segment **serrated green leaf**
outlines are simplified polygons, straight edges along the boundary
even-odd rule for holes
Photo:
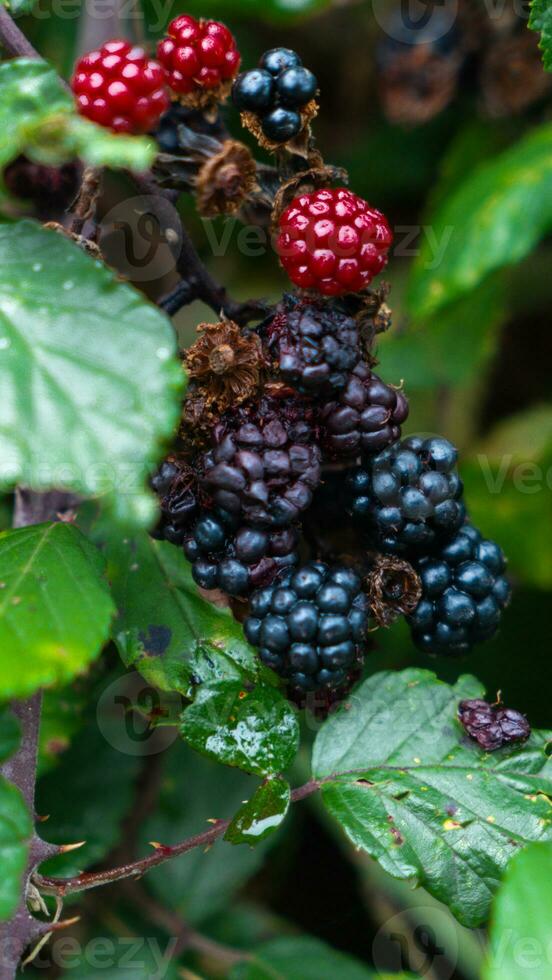
[[[296,710],[278,689],[260,684],[251,690],[234,681],[221,681],[199,685],[193,704],[183,711],[180,731],[183,737],[194,749],[226,765],[239,767],[245,771],[263,776],[279,773],[290,765],[299,747],[299,728]]]
[[[279,776],[266,779],[258,788],[252,798],[243,804],[232,820],[231,824],[225,834],[225,839],[233,844],[247,844],[254,846],[277,830],[284,820],[289,808],[291,790],[288,782]]]
[[[490,948],[488,960],[483,969],[482,980],[527,980],[528,976],[536,980],[548,980],[552,972],[552,927],[548,911],[552,904],[552,844],[533,844],[513,859],[507,871],[502,885],[494,901],[490,934]]]
[[[0,762],[3,762],[13,754],[19,743],[20,735],[20,726],[18,721],[8,707],[0,706]]]
[[[353,958],[332,948],[325,943],[315,938],[299,936],[278,938],[262,944],[254,950],[250,961],[239,963],[230,971],[229,980],[338,980],[375,980],[383,975],[375,973]],[[394,980],[407,980],[406,975],[394,975]]]
[[[223,767],[197,754],[179,740],[168,751],[165,758],[159,804],[154,814],[147,820],[142,833],[143,853],[147,852],[149,840],[172,845],[210,826],[206,820],[230,819],[242,802],[250,796],[256,781],[238,770]],[[144,880],[146,887],[151,889],[164,905],[178,910],[186,920],[196,925],[214,916],[224,909],[233,893],[261,867],[269,843],[263,842],[256,848],[237,848],[219,839],[206,853],[199,848],[150,872]]]
[[[78,157],[90,165],[100,165],[144,171],[150,167],[155,157],[155,141],[148,137],[131,137],[113,133],[79,116],[76,112],[72,96],[64,87],[56,73],[46,62],[25,58],[17,58],[0,64],[0,130],[3,136],[0,152],[0,166],[4,166],[20,154],[41,162],[56,164]]]
[[[397,673],[381,673],[366,680],[348,699],[348,707],[335,712],[321,728],[314,746],[313,770],[316,778],[331,777],[323,789],[324,802],[356,846],[364,849],[395,877],[415,880],[448,906],[463,925],[476,926],[486,921],[491,900],[510,857],[530,841],[552,839],[552,764],[545,751],[552,734],[535,732],[527,744],[486,754],[464,735],[456,716],[460,699],[483,696],[481,686],[473,677],[463,677],[453,686],[441,682],[429,671],[413,669]]]
[[[0,776],[0,864],[2,871],[0,878],[0,921],[8,919],[17,907],[20,898],[22,877],[26,867],[29,843],[33,830],[32,822],[21,793],[16,787]]]
[[[85,670],[91,661],[101,650],[108,637],[110,623],[115,610],[106,582],[102,575],[103,562],[98,552],[75,527],[62,523],[49,523],[0,533],[0,646],[3,661],[0,676],[0,696],[4,698],[26,697],[39,688],[65,682]]]
[[[101,496],[119,521],[137,526],[151,524],[155,511],[152,496],[143,489],[147,477],[161,453],[162,442],[171,435],[178,417],[184,376],[174,356],[177,344],[169,320],[130,286],[122,283],[101,263],[93,260],[65,237],[26,220],[12,225],[0,225],[0,383],[3,393],[0,409],[0,485],[23,483],[38,490],[53,488],[72,490],[82,496]]]
[[[543,53],[543,62],[546,70],[552,71],[552,4],[551,0],[532,0],[528,27],[542,34],[539,45]]]
[[[245,640],[242,627],[234,620],[228,608],[220,608],[206,601],[200,594],[192,578],[190,567],[180,549],[168,543],[155,540],[145,533],[125,540],[112,534],[105,546],[109,578],[119,613],[114,632],[115,641],[125,664],[138,670],[151,683],[163,690],[175,690],[187,694],[191,679],[203,681],[221,677],[254,678],[259,670],[256,652]]]
[[[429,218],[433,231],[432,241],[449,241],[436,269],[430,243],[426,238],[413,266],[408,293],[408,302],[411,313],[419,319],[436,313],[448,304],[476,287],[493,270],[519,262],[552,227],[552,125],[546,124],[524,137],[515,145],[491,160],[483,163],[451,194],[437,213]]]

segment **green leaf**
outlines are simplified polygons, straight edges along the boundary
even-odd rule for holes
[[[35,0],[0,0],[3,4],[10,12],[14,18],[22,15],[31,13],[35,4]]]
[[[229,766],[235,766],[245,771],[263,776],[279,773],[290,765],[299,747],[299,726],[295,707],[275,688],[260,684],[251,691],[233,680],[199,685],[193,704],[183,711],[180,731],[183,737],[194,749]]]
[[[243,804],[233,819],[225,835],[225,839],[233,844],[240,844],[245,843],[252,846],[257,844],[275,831],[282,823],[288,811],[290,803],[290,787],[287,781],[280,776],[266,779],[258,788],[252,798]]]
[[[16,718],[8,707],[0,706],[0,762],[4,762],[8,758],[14,753],[19,743],[20,735],[20,726]]]
[[[77,115],[72,95],[66,90],[56,73],[46,62],[25,58],[18,58],[0,64],[0,129],[3,135],[0,156],[1,168],[21,153],[37,161],[54,164],[78,157],[94,166],[105,165],[142,171],[150,168],[155,156],[155,141],[151,138],[126,136],[113,133]]]
[[[539,45],[543,53],[543,62],[546,70],[552,71],[552,4],[551,0],[532,0],[530,16],[528,24],[529,28],[541,33],[541,37]]]
[[[170,436],[177,421],[184,376],[175,358],[176,340],[168,319],[103,265],[93,260],[64,236],[42,228],[29,221],[0,225],[0,383],[3,393],[0,408],[0,481],[7,485],[21,482],[37,490],[53,488],[72,490],[83,496],[102,496],[119,521],[140,526],[152,522],[154,512],[153,497],[143,489],[146,478],[161,453],[162,441]]]
[[[432,240],[443,242],[450,236],[440,262],[436,269],[429,239],[425,240],[412,269],[408,295],[410,312],[418,319],[436,313],[449,303],[475,288],[493,270],[519,262],[552,227],[552,124],[546,124],[535,130],[500,155],[480,165],[429,220],[433,230]]]
[[[29,842],[33,832],[32,822],[21,793],[17,788],[0,776],[0,864],[2,871],[0,882],[0,921],[9,919],[18,905],[21,893],[21,883],[27,862]]]
[[[39,688],[65,682],[85,670],[91,661],[101,650],[108,637],[111,619],[115,610],[105,581],[102,576],[103,562],[98,552],[75,527],[62,523],[49,523],[0,533],[0,644],[4,657],[0,683],[0,695],[4,698],[25,697]]]
[[[549,980],[551,973],[552,939],[552,927],[548,913],[552,903],[552,844],[533,844],[513,859],[506,873],[504,881],[495,899],[493,906],[489,959],[483,970],[483,980],[526,980],[529,976],[535,980]]]
[[[239,963],[230,971],[229,980],[337,980],[383,980],[381,972],[375,973],[353,958],[335,950],[323,942],[315,938],[298,936],[277,938],[264,943],[255,949],[250,961]],[[395,974],[393,980],[407,980],[406,975]]]
[[[41,867],[44,873],[69,876],[98,862],[118,843],[123,820],[133,804],[135,782],[140,768],[140,757],[129,754],[107,741],[95,718],[87,718],[83,728],[60,759],[58,765],[39,779],[37,786],[37,811],[50,816],[40,832],[42,836],[53,843],[66,844],[85,841],[85,845],[77,850],[51,859]],[[96,704],[89,707],[95,710]]]
[[[236,679],[247,676],[254,678],[259,670],[255,650],[245,641],[242,628],[233,618],[228,608],[219,608],[203,599],[191,576],[190,565],[183,556],[182,550],[166,542],[156,541],[145,533],[126,539],[112,535],[104,548],[108,563],[108,574],[119,613],[113,634],[124,664],[137,669],[151,683],[161,689],[188,692],[191,678],[200,681],[229,677]]]
[[[429,671],[412,669],[397,673],[380,673],[368,679],[348,698],[348,708],[340,709],[323,724],[314,746],[313,771],[317,778],[331,777],[322,790],[325,805],[343,827],[355,846],[363,848],[395,877],[414,880],[451,908],[459,921],[469,926],[478,926],[487,919],[490,902],[510,857],[529,841],[552,839],[552,765],[545,750],[552,735],[536,731],[526,745],[486,754],[465,736],[456,716],[459,700],[482,696],[482,686],[472,677],[463,677],[453,686],[441,682]]]
[[[159,806],[143,827],[143,846],[146,853],[149,841],[158,841],[164,844],[174,844],[209,827],[207,820],[222,820],[231,818],[245,798],[252,794],[252,778],[237,770],[222,767],[190,750],[183,742],[179,741],[166,752]],[[144,880],[146,887],[151,888],[163,904],[179,911],[185,919],[195,925],[216,915],[227,906],[229,899],[240,886],[259,870],[266,854],[267,841],[254,848],[237,848],[219,839],[207,852],[198,848],[149,872]]]

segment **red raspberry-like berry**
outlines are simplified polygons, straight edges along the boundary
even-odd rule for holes
[[[71,82],[79,113],[97,123],[120,133],[145,133],[155,128],[161,116],[168,108],[170,103],[165,87],[164,73],[160,65],[149,57],[143,49],[124,40],[107,41],[100,49],[87,53],[77,62]]]
[[[234,37],[225,25],[216,21],[206,20],[198,20],[188,15],[180,15],[171,21],[168,28],[168,36],[158,44],[158,58],[165,70],[167,83],[175,94],[180,97],[217,89],[226,82],[230,82],[238,72],[241,60]]]
[[[387,254],[392,241],[392,233],[384,215],[352,192],[343,188],[320,190],[296,197],[280,218],[276,248],[284,268],[295,285],[331,296],[358,292],[368,286],[372,280],[387,265]]]

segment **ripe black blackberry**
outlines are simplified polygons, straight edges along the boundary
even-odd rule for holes
[[[355,319],[348,314],[342,304],[298,299],[296,295],[286,294],[274,315],[261,326],[260,332],[282,378],[294,386],[298,391],[308,394],[337,391],[344,388],[352,370],[360,359],[361,353],[359,333]]]
[[[298,532],[294,527],[271,532],[244,525],[227,513],[203,511],[184,541],[184,553],[192,565],[192,575],[198,585],[206,590],[219,589],[232,597],[246,597],[254,590],[271,583],[278,574],[297,563]]]
[[[312,562],[282,576],[270,587],[259,590],[251,597],[251,614],[243,624],[247,640],[259,648],[262,662],[288,681],[291,688],[306,691],[340,688],[361,661],[369,617],[368,599],[362,591],[360,578],[353,570],[343,567],[332,567],[320,562]]]
[[[211,496],[215,507],[229,513],[254,527],[273,529],[287,527],[296,521],[304,510],[310,506],[313,492],[321,478],[321,453],[315,441],[312,410],[300,398],[264,396],[258,402],[250,403],[224,415],[213,430],[213,448],[200,458],[201,483]]]
[[[177,458],[169,458],[163,462],[151,481],[151,486],[159,498],[160,512],[160,521],[153,535],[177,545],[183,544],[187,531],[199,515],[200,503],[200,494],[197,482],[197,475],[189,464]]]
[[[531,728],[525,716],[515,709],[505,708],[501,705],[492,705],[481,699],[473,699],[460,702],[458,710],[458,718],[466,731],[485,751],[492,751],[513,743],[526,740],[531,735]]]
[[[402,391],[386,384],[372,372],[367,362],[360,361],[349,376],[345,387],[337,399],[326,404],[320,414],[321,440],[324,447],[333,458],[349,458],[365,454],[379,453],[400,438],[402,423],[407,419],[409,411],[408,401]]]
[[[414,643],[423,651],[436,654],[462,655],[468,652],[474,645],[491,637],[498,628],[502,612],[510,598],[511,588],[504,574],[506,563],[502,550],[496,543],[483,539],[482,534],[471,525],[465,524],[453,539],[446,544],[436,556],[421,559],[416,566],[422,585],[422,597],[414,613],[409,618]]]
[[[289,49],[283,48],[276,48],[267,52],[261,57],[258,68],[239,75],[234,84],[232,95],[235,106],[244,113],[251,113],[259,119],[262,132],[269,141],[278,144],[286,142],[298,135],[304,125],[303,111],[315,98],[318,87],[317,79],[312,72],[304,67],[298,55]]]
[[[370,542],[383,552],[411,556],[429,554],[443,542],[449,540],[461,526],[465,518],[465,508],[462,500],[463,486],[456,470],[457,450],[445,439],[436,437],[425,439],[413,436],[387,448],[350,474],[347,483],[349,512],[367,532]]]

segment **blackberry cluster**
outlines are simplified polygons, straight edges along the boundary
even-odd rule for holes
[[[161,147],[178,154],[202,214],[228,214],[228,200],[242,216],[271,212],[278,256],[294,287],[267,316],[262,303],[232,303],[233,317],[199,325],[197,341],[182,356],[189,380],[175,451],[152,480],[162,512],[156,534],[183,548],[198,586],[227,594],[261,660],[285,679],[291,696],[302,703],[315,691],[327,708],[358,678],[372,629],[388,627],[401,616],[410,624],[415,645],[429,653],[461,654],[494,633],[509,597],[503,552],[467,523],[456,449],[444,438],[401,437],[410,408],[403,392],[374,373],[376,336],[391,326],[387,283],[371,290],[370,283],[385,268],[393,236],[386,216],[345,186],[331,186],[342,175],[318,159],[308,126],[316,113],[317,81],[292,50],[276,48],[263,55],[257,69],[243,73],[233,83],[233,98],[243,122],[265,148],[278,153],[278,167],[259,167],[246,147],[226,137],[213,103],[222,100],[240,60],[232,36],[223,25],[182,15],[172,22],[158,52],[179,105],[171,108],[157,129]],[[184,281],[186,299],[195,285]],[[290,143],[302,131],[309,139]]]
[[[441,654],[464,654],[474,645],[491,637],[497,629],[502,613],[510,598],[510,586],[504,574],[506,565],[503,553],[497,544],[482,537],[481,533],[469,524],[465,524],[457,534],[433,557],[425,557],[416,564],[422,587],[422,596],[417,608],[409,619],[414,643],[425,652]]]
[[[315,98],[318,87],[317,79],[312,72],[303,66],[300,57],[293,51],[286,48],[276,48],[267,52],[261,57],[258,68],[241,74],[234,83],[232,97],[235,105],[240,111],[253,113],[259,120],[263,134],[270,141],[278,144],[287,142],[299,134],[303,127],[302,110]]]
[[[184,539],[184,553],[192,565],[192,575],[198,585],[207,590],[218,589],[233,597],[246,597],[254,590],[269,583],[281,572],[297,563],[297,548],[299,536],[295,528],[289,527],[276,531],[268,531],[242,524],[239,520],[226,512],[221,510],[213,512],[204,511]]]
[[[292,294],[287,294],[275,313],[260,328],[271,358],[275,358],[277,368],[282,378],[299,391],[306,394],[316,394],[341,390],[347,385],[351,372],[358,362],[361,355],[359,330],[356,320],[338,303],[331,305],[315,300],[302,300]]]
[[[457,451],[447,439],[436,437],[426,439],[410,437],[388,447],[352,473],[348,480],[349,501],[348,505],[351,515],[367,532],[370,538],[384,553],[423,556],[431,553],[440,543],[450,538],[461,526],[465,518],[465,508],[462,500],[463,486],[456,469]]]
[[[352,570],[344,567],[332,567],[320,562],[312,562],[284,575],[271,586],[256,592],[251,600],[251,614],[244,623],[246,638],[259,648],[261,660],[288,681],[291,688],[308,691],[324,688],[337,689],[343,684],[360,660],[369,622],[369,602],[361,587],[360,577]]]
[[[527,740],[531,733],[531,729],[526,717],[517,710],[505,708],[501,705],[492,705],[481,699],[460,701],[458,712],[459,719],[467,734],[472,738],[486,751],[493,751],[513,743]]]
[[[408,401],[401,391],[386,384],[374,374],[366,363],[361,360],[350,374],[343,391],[335,401],[329,401],[322,409],[320,415],[323,442],[330,455],[336,459],[354,457],[362,453],[376,453],[397,442],[401,434],[401,425],[407,419],[409,411]]]
[[[286,527],[298,519],[311,503],[313,492],[321,478],[321,456],[319,448],[313,440],[313,428],[305,418],[305,406],[295,398],[282,399],[263,398],[258,405],[241,409],[215,427],[213,434],[214,448],[205,454],[200,461],[202,483],[211,495],[215,506],[242,518],[257,527],[268,528]]]

